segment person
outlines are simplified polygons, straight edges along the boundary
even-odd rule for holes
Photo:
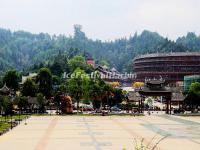
[[[150,110],[148,110],[148,115],[151,115]]]

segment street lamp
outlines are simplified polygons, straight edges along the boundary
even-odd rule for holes
[[[12,114],[10,115],[11,117],[11,131],[13,127],[12,120]]]
[[[20,123],[20,110],[19,108],[18,114],[19,118],[18,119],[19,125]]]
[[[49,103],[50,107],[50,117],[52,114],[52,109],[53,103],[51,102]]]
[[[27,112],[25,115],[25,123],[23,124],[27,125],[26,119],[27,121]]]

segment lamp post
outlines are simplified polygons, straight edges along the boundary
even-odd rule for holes
[[[50,117],[51,115],[51,103],[49,103],[50,107]]]
[[[52,107],[53,103],[51,102],[49,103],[50,107],[50,117],[52,114]]]
[[[11,126],[11,131],[13,127],[12,120],[12,114],[10,115],[11,117],[11,122],[10,120]]]
[[[18,109],[18,122],[20,125],[20,109]]]
[[[25,125],[27,125],[26,119],[27,121],[27,116],[25,116]]]

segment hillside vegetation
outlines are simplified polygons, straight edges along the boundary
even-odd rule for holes
[[[172,41],[159,35],[158,33],[145,30],[139,35],[136,33],[128,38],[123,38],[112,41],[108,41],[94,40],[87,38],[80,25],[74,25],[74,35],[68,37],[64,35],[54,35],[52,36],[47,33],[33,34],[29,32],[21,31],[12,32],[9,30],[4,29],[0,29],[0,69],[1,73],[8,69],[13,68],[21,71],[24,69],[26,69],[35,64],[46,63],[50,63],[52,58],[60,53],[64,54],[69,55],[72,49],[76,49],[80,52],[86,51],[90,53],[98,63],[105,63],[110,64],[111,67],[116,67],[119,71],[123,72],[127,71],[131,71],[131,64],[132,60],[136,55],[148,53],[159,52],[172,52],[195,51],[200,51],[200,37],[195,34],[191,32],[184,36],[179,38],[175,41]]]

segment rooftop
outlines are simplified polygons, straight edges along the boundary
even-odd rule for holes
[[[11,92],[11,88],[10,90],[6,85],[5,83],[4,86],[0,89],[0,93],[3,94],[9,94]]]
[[[155,53],[149,54],[139,55],[136,57],[135,58],[135,59],[148,58],[155,57],[159,57],[174,56],[200,56],[200,52],[171,52],[169,53]]]

